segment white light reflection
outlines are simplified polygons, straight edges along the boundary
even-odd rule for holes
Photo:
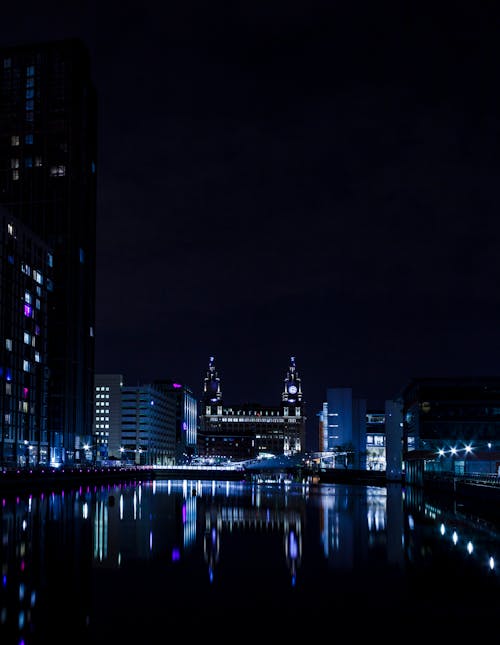
[[[440,531],[441,535],[444,535],[445,533],[445,525],[442,523],[440,526]]]
[[[84,519],[88,519],[88,504],[89,503],[85,502],[82,507],[82,515]]]
[[[123,494],[121,494],[120,497],[119,506],[120,520],[123,520]]]
[[[152,551],[153,537],[153,533],[154,532],[150,531],[149,536],[149,550]]]
[[[470,540],[467,544],[467,552],[470,554],[472,554],[473,550],[473,545],[471,541]]]
[[[489,560],[489,566],[492,571],[495,567],[495,562],[493,557],[490,557]]]
[[[457,530],[454,530],[452,536],[452,540],[455,545],[457,544],[458,540],[458,535],[456,531]]]

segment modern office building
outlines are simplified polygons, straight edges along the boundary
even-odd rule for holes
[[[327,400],[320,415],[320,424],[322,436],[321,446],[323,451],[334,451],[338,453],[337,461],[354,468],[364,469],[366,465],[366,399],[354,397],[350,387],[327,388]]]
[[[50,249],[41,239],[4,209],[0,206],[0,465],[26,467],[49,463],[49,440],[47,424],[48,374],[48,364],[47,348],[49,296],[53,287],[52,278],[53,257]]]
[[[92,430],[94,395],[93,383],[94,373],[96,203],[97,100],[92,81],[89,56],[85,47],[78,39],[0,48],[0,204],[47,245],[53,256],[53,290],[48,293],[47,331],[48,335],[48,393],[47,428],[50,463],[54,464],[78,462],[82,457],[82,445]]]
[[[176,410],[174,400],[166,396],[162,388],[152,384],[122,387],[122,442],[120,448],[121,460],[127,463],[134,463],[138,465],[166,466],[175,464],[176,436]]]
[[[163,391],[169,403],[169,408],[174,407],[175,411],[175,463],[181,464],[189,461],[196,453],[197,431],[198,418],[197,401],[190,387],[172,379],[165,379],[163,380],[154,380],[153,385]]]
[[[121,459],[122,454],[120,450],[122,446],[122,389],[124,382],[122,374],[95,374],[95,395],[93,436],[86,445],[85,460],[94,460],[99,463],[104,461]]]
[[[206,458],[226,460],[242,460],[253,459],[266,454],[294,455],[305,451],[305,427],[306,419],[301,380],[296,368],[295,357],[291,357],[289,366],[284,379],[281,395],[281,403],[275,406],[265,406],[258,403],[226,404],[223,400],[221,381],[216,369],[215,358],[210,356],[209,366],[203,384],[203,392],[200,410],[197,447],[198,455]]]
[[[402,417],[400,401],[386,400],[384,410],[367,410],[365,416],[365,423],[358,424],[358,429],[354,428],[352,419],[360,418],[353,414],[349,388],[341,388],[341,392],[329,397],[332,407],[324,401],[322,409],[318,414],[320,439],[319,452],[315,458],[323,467],[351,467],[384,471],[390,481],[400,481],[402,477]],[[362,409],[365,405],[361,399],[356,405]],[[353,441],[352,436],[360,439],[357,444]],[[359,451],[359,459],[355,455],[355,450]]]

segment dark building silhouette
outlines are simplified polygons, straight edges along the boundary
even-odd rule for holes
[[[244,460],[257,458],[265,454],[283,454],[288,456],[305,452],[305,423],[304,404],[301,380],[296,368],[295,357],[291,357],[289,366],[283,382],[280,405],[272,406],[265,406],[258,403],[224,404],[221,383],[216,369],[214,357],[210,357],[209,366],[204,380],[202,400],[200,408],[197,447],[199,455],[206,458]]]
[[[53,289],[48,295],[48,410],[47,419],[50,463],[71,463],[80,460],[82,445],[91,439],[93,402],[95,302],[96,174],[97,123],[96,95],[91,79],[89,55],[85,47],[78,39],[0,48],[0,204],[49,246],[53,254]]]

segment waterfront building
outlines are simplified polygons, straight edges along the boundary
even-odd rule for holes
[[[327,388],[326,401],[320,416],[322,439],[321,447],[323,452],[332,453],[337,453],[334,464],[359,469],[366,469],[367,439],[366,399],[359,398],[353,396],[352,388],[348,387]]]
[[[48,385],[49,381],[47,352],[49,295],[53,287],[52,276],[53,257],[51,249],[29,228],[25,226],[0,206],[0,464],[4,466],[29,467],[48,464],[50,448],[47,421]]]
[[[228,459],[239,460],[253,459],[266,454],[276,454],[293,455],[305,451],[305,404],[303,396],[301,379],[296,368],[295,357],[291,357],[287,372],[284,378],[280,405],[268,406],[257,403],[228,404],[223,399],[221,380],[217,372],[214,357],[210,357],[208,369],[204,379],[202,400],[200,407],[199,425],[197,447],[198,455],[206,458],[226,460]]]
[[[174,465],[175,461],[175,420],[176,414],[175,403],[171,398],[167,397],[161,387],[151,384],[143,385],[122,387],[122,445],[120,446],[121,460],[128,464],[161,466]]]
[[[175,408],[175,463],[180,464],[185,463],[196,454],[198,414],[197,405],[197,401],[190,387],[173,379],[166,379],[162,380],[154,380],[153,385],[163,391],[170,404],[169,407]]]
[[[122,435],[122,389],[124,382],[122,374],[95,374],[95,387],[94,422],[92,436],[85,445],[85,459],[101,463],[109,459],[114,460],[121,459]]]
[[[500,461],[500,377],[420,377],[411,379],[400,393],[403,419],[403,447],[407,480],[421,482],[423,470],[444,470],[456,473],[475,472],[495,472]]]
[[[0,48],[0,204],[44,242],[53,254],[53,289],[48,292],[47,331],[47,366],[49,378],[47,412],[48,450],[51,465],[81,461],[83,443],[92,431],[94,395],[95,251],[97,116],[97,102],[91,75],[89,55],[84,45],[76,39],[53,42]]]

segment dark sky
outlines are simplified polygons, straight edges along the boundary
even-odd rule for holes
[[[500,205],[499,144],[500,50],[498,2],[267,1],[100,2],[44,2],[21,2],[2,7],[0,39],[4,44],[78,36],[89,45],[100,106],[98,223],[97,372],[122,372],[128,384],[172,376],[190,385],[198,396],[210,355],[215,355],[227,402],[254,401],[278,403],[290,355],[295,355],[308,407],[310,432],[315,435],[316,417],[328,387],[350,386],[374,408],[396,395],[412,376],[495,375],[500,373],[499,277]]]

